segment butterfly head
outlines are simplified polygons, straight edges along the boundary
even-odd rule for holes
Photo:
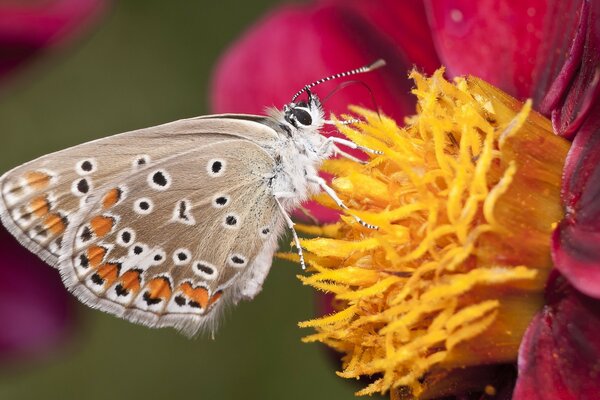
[[[332,80],[372,71],[385,65],[385,61],[380,59],[368,65],[348,71],[336,74],[320,79],[305,86],[292,97],[292,101],[283,107],[283,119],[288,123],[298,130],[311,131],[318,131],[325,124],[323,107],[318,97],[312,93],[310,89],[325,82]],[[307,101],[296,102],[299,96],[305,93],[307,94]]]
[[[283,114],[285,121],[297,129],[313,130],[318,129],[323,125],[324,119],[324,114],[322,104],[316,95],[312,94],[310,90],[306,90],[308,96],[307,101],[291,102],[283,107]]]

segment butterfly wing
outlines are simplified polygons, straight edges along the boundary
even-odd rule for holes
[[[135,322],[157,327],[173,326],[192,336],[202,327],[212,327],[219,309],[227,303],[253,297],[259,290],[270,265],[278,234],[282,228],[281,217],[269,185],[276,164],[262,146],[275,140],[278,135],[270,128],[256,121],[216,118],[195,118],[106,138],[46,156],[8,172],[0,179],[2,221],[25,246],[59,268],[65,283],[84,303]]]
[[[63,236],[73,216],[82,208],[85,201],[99,188],[113,181],[117,181],[149,163],[187,150],[201,141],[217,140],[223,136],[242,138],[261,144],[275,140],[277,136],[273,130],[260,122],[265,117],[241,116],[246,118],[222,118],[209,116],[182,120],[158,126],[124,133],[90,142],[41,157],[9,171],[0,178],[0,218],[8,230],[26,247],[51,265],[56,267],[61,249]]]

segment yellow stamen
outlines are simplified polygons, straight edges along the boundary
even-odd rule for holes
[[[371,376],[375,381],[357,394],[392,391],[392,398],[428,398],[449,392],[444,379],[458,379],[455,371],[474,366],[515,361],[521,337],[532,316],[543,305],[542,290],[551,265],[549,239],[554,224],[563,217],[559,199],[561,171],[569,144],[552,133],[551,123],[531,109],[531,102],[521,103],[477,78],[458,78],[452,83],[443,79],[443,69],[428,78],[413,71],[418,114],[406,119],[406,127],[400,129],[393,120],[364,109],[351,108],[367,122],[354,126],[338,125],[341,132],[358,144],[384,152],[365,165],[339,160],[328,160],[323,169],[337,176],[331,184],[355,215],[381,228],[377,231],[366,229],[346,214],[338,223],[322,227],[298,227],[311,234],[325,236],[301,241],[314,274],[300,277],[303,283],[334,294],[337,306],[335,313],[299,324],[318,331],[304,340],[322,342],[343,354],[343,370],[338,375],[348,378]],[[480,380],[480,391],[489,390],[489,382]],[[322,196],[316,196],[323,205],[333,205]]]

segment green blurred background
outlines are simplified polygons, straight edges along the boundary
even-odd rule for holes
[[[107,16],[90,34],[68,47],[38,60],[4,90],[0,99],[0,170],[5,170],[43,154],[103,136],[182,118],[206,113],[210,73],[218,57],[234,39],[277,2],[270,0],[250,1],[128,0],[115,3]],[[301,286],[295,275],[301,272],[297,265],[276,261],[262,293],[252,302],[242,304],[228,314],[214,341],[206,337],[189,340],[170,329],[154,330],[135,325],[81,305],[78,310],[80,318],[73,339],[46,360],[3,367],[0,371],[0,399],[188,399],[330,399],[351,398],[358,387],[334,375],[336,367],[321,345],[300,343],[300,338],[311,331],[297,329],[297,322],[314,316],[314,291]]]

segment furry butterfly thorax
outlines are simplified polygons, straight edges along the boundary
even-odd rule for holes
[[[314,194],[324,191],[343,209],[348,209],[327,182],[317,174],[324,159],[337,155],[361,162],[340,149],[338,145],[375,153],[346,139],[322,136],[320,131],[327,122],[320,99],[309,89],[325,81],[370,71],[385,64],[380,60],[370,65],[322,79],[306,86],[281,110],[271,109],[266,116],[235,114],[213,115],[191,118],[102,138],[47,155],[12,169],[0,178],[0,217],[3,224],[20,243],[59,271],[66,287],[85,304],[131,321],[153,327],[173,327],[190,336],[204,329],[214,331],[221,311],[228,305],[254,298],[260,291],[271,266],[278,239],[287,227],[291,231],[304,269],[302,250],[289,213]],[[377,228],[354,216],[357,222],[371,229]],[[307,95],[306,101],[295,102],[302,93]]]

